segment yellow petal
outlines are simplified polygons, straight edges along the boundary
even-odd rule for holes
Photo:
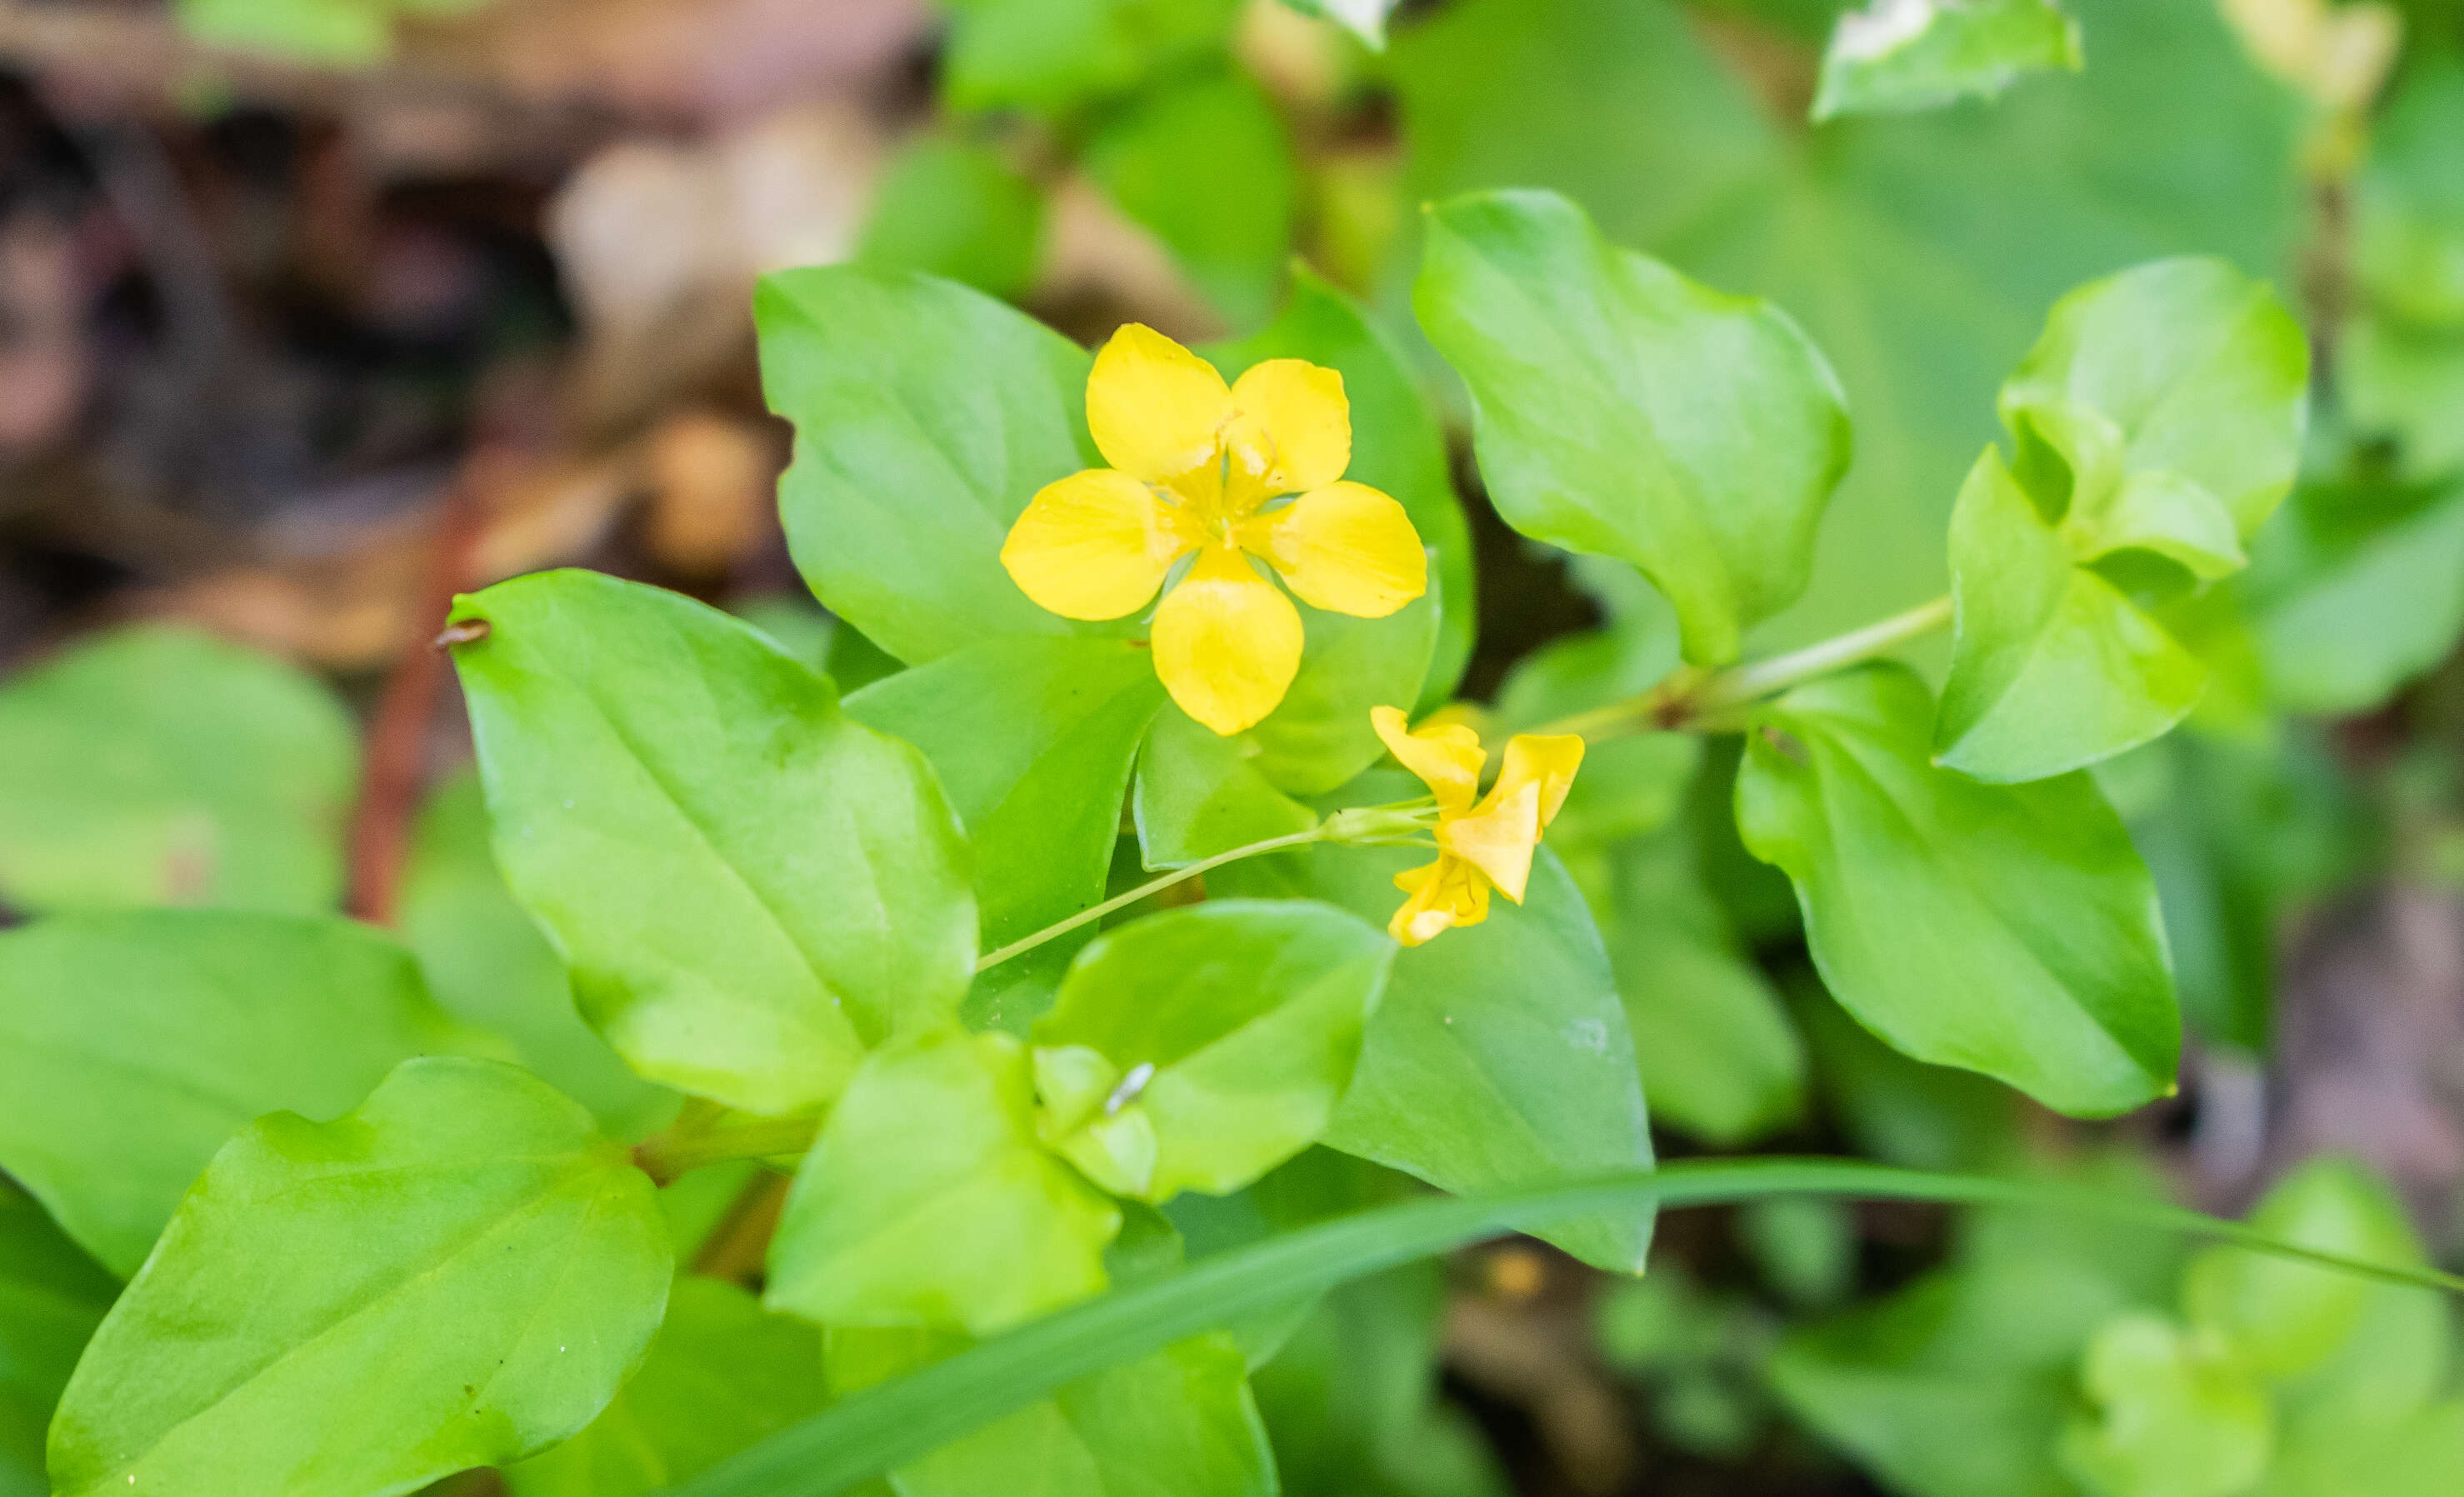
[[[1201,551],[1188,575],[1166,595],[1155,615],[1151,639],[1157,673],[1174,700],[1192,717],[1226,737],[1255,725],[1279,706],[1298,669],[1303,648],[1303,626],[1297,609],[1282,591],[1261,577],[1243,554],[1229,547],[1210,546]]]
[[[1400,503],[1379,491],[1354,482],[1339,482],[1310,492],[1289,506],[1242,522],[1236,536],[1242,545],[1268,560],[1302,600],[1319,608],[1368,618],[1385,617],[1426,592],[1427,561],[1422,543]]]
[[[1177,532],[1177,512],[1158,502],[1146,486],[1128,474],[1110,470],[1086,470],[1046,486],[1037,494],[1010,531],[1000,557],[1018,586],[1038,605],[1066,617],[1084,620],[1113,619],[1135,611],[1155,596],[1173,561],[1192,545]]]
[[[1273,495],[1317,489],[1340,478],[1350,463],[1352,439],[1348,404],[1340,372],[1294,358],[1265,361],[1248,369],[1230,389],[1236,415],[1227,438],[1237,462]]]
[[[1545,828],[1559,811],[1586,753],[1584,740],[1576,735],[1541,736],[1518,735],[1510,740],[1504,754],[1500,776],[1487,798],[1493,803],[1501,802],[1528,784],[1538,784],[1538,824]]]
[[[1095,444],[1111,466],[1146,482],[1164,483],[1216,458],[1220,435],[1231,415],[1231,395],[1221,375],[1211,364],[1165,336],[1138,323],[1121,327],[1097,354],[1087,388],[1088,420]]]
[[[1438,862],[1396,875],[1395,883],[1410,896],[1390,920],[1390,936],[1405,946],[1419,946],[1450,927],[1479,923],[1488,915],[1489,888],[1468,865],[1442,852]]]
[[[1441,821],[1436,833],[1441,848],[1474,866],[1509,899],[1522,902],[1540,832],[1541,784],[1529,782],[1505,797],[1491,796],[1478,811]]]
[[[1372,708],[1373,727],[1397,761],[1429,785],[1441,808],[1461,811],[1473,804],[1485,757],[1475,731],[1459,723],[1428,727],[1416,734],[1408,730],[1405,715],[1393,706]]]

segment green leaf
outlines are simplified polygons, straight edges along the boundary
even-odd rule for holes
[[[912,1037],[876,1051],[841,1097],[799,1172],[770,1250],[769,1306],[833,1326],[961,1328],[979,1335],[1102,1291],[1107,1282],[1102,1252],[1121,1225],[1119,1209],[1043,1148],[1035,1129],[1032,1064],[1024,1046],[1007,1034],[947,1031]]]
[[[1322,610],[1296,602],[1306,633],[1300,668],[1281,705],[1247,735],[1259,748],[1259,773],[1279,789],[1296,796],[1324,795],[1350,782],[1384,752],[1370,720],[1373,706],[1405,705],[1419,699],[1443,613],[1441,573],[1433,565],[1428,591],[1385,619],[1366,619]]]
[[[46,1497],[51,1490],[44,1465],[45,1434],[59,1395],[90,1337],[120,1290],[117,1283],[65,1237],[33,1200],[0,1181],[0,1497]]]
[[[1083,165],[1090,177],[1128,216],[1154,232],[1211,305],[1236,325],[1255,324],[1269,316],[1281,293],[1294,231],[1297,186],[1291,141],[1271,99],[1246,74],[1229,69],[1168,78],[1106,120],[1088,143]]]
[[[1057,116],[1088,102],[1135,87],[1141,80],[1222,45],[1239,8],[1235,0],[953,0],[954,31],[942,63],[945,99],[959,110],[1020,108]]]
[[[968,832],[976,856],[976,894],[986,950],[1007,944],[1102,900],[1137,746],[1165,697],[1149,651],[1117,640],[1024,638],[990,641],[889,678],[847,699],[850,716],[922,748]]]
[[[1685,831],[1679,826],[1630,844],[1611,856],[1613,885],[1601,926],[1640,1067],[1643,1091],[1659,1120],[1715,1147],[1735,1148],[1798,1118],[1805,1103],[1806,1063],[1803,1046],[1766,979],[1740,948],[1724,916],[1704,888]]]
[[[2364,1281],[2228,1249],[2216,1249],[2191,1264],[2184,1298],[2191,1324],[2227,1339],[2255,1371],[2277,1380],[2292,1379],[2320,1366],[2351,1337],[2368,1311],[2377,1288]],[[2425,1261],[2401,1203],[2387,1187],[2351,1161],[2329,1157],[2313,1161],[2289,1176],[2269,1193],[2250,1218],[2253,1226],[2277,1238],[2346,1256],[2405,1266]]]
[[[1440,1318],[1445,1306],[1445,1277],[1435,1265],[1414,1265],[1337,1287],[1272,1361],[1252,1376],[1256,1397],[1274,1443],[1283,1490],[1294,1497],[1501,1497],[1508,1489],[1485,1441],[1463,1427],[1438,1397]]]
[[[2251,1229],[2103,1187],[2067,1188],[2032,1181],[1928,1175],[1840,1160],[1766,1158],[1748,1161],[1693,1160],[1467,1199],[1428,1198],[1287,1233],[1256,1246],[1202,1258],[1164,1280],[1115,1291],[865,1392],[680,1487],[675,1497],[826,1497],[915,1458],[1089,1374],[1369,1273],[1547,1220],[1633,1211],[1636,1201],[1685,1206],[1798,1194],[2021,1205],[2079,1220],[2217,1239],[2300,1255]],[[2464,1292],[2464,1278],[2333,1260],[2352,1272],[2419,1287]]]
[[[467,1467],[514,1462],[573,1434],[598,1415],[644,1353],[665,1308],[672,1266],[654,1188],[580,1107],[514,1067],[444,1057],[406,1063],[351,1115],[325,1125],[284,1112],[262,1118],[223,1149],[167,1227],[161,1244],[105,1320],[68,1386],[50,1441],[50,1471],[59,1497],[97,1497],[134,1490],[212,1494],[278,1491],[312,1497],[405,1492]]]
[[[1952,517],[1949,541],[1956,612],[1954,658],[1932,737],[1937,762],[1992,783],[2035,781],[2074,770],[2160,737],[2188,715],[2208,685],[2208,669],[2107,578],[2079,563],[2011,473],[1998,450],[1988,449],[1964,485]]]
[[[1219,899],[1141,919],[1105,934],[1078,956],[1061,988],[1057,1005],[1034,1025],[1034,1065],[1044,1136],[1090,1178],[1114,1193],[1158,1202],[1192,1189],[1219,1195],[1241,1188],[1297,1154],[1325,1132],[1359,1060],[1362,1029],[1375,1010],[1397,948],[1382,933],[1339,909],[1306,902]]]
[[[895,1497],[973,1497],[1015,1487],[1023,1478],[1051,1492],[1169,1492],[1177,1497],[1271,1497],[1277,1490],[1273,1463],[1249,1390],[1241,1349],[1227,1336],[1217,1332],[1177,1341],[1134,1361],[1094,1372],[890,1473]],[[963,1345],[945,1335],[833,1328],[829,1337],[833,1387],[848,1393],[940,1357]]]
[[[1010,526],[1041,486],[1099,462],[1085,432],[1084,395],[1091,356],[1032,319],[964,286],[910,272],[838,266],[777,273],[762,279],[756,297],[763,387],[771,408],[797,427],[796,458],[781,484],[781,515],[798,566],[821,602],[899,659],[916,664],[995,636],[1071,633],[1078,627],[1033,605],[1003,571],[998,557]]]
[[[1344,476],[1387,493],[1403,506],[1422,542],[1435,551],[1432,574],[1441,607],[1438,639],[1419,702],[1432,707],[1449,697],[1470,657],[1476,626],[1473,545],[1464,513],[1454,490],[1444,431],[1404,351],[1350,296],[1305,265],[1294,264],[1289,298],[1272,322],[1243,339],[1207,347],[1205,354],[1230,380],[1268,358],[1300,358],[1341,373],[1353,431],[1352,464]],[[1360,757],[1332,781],[1338,784],[1375,760],[1382,750],[1372,734],[1350,746]]]
[[[2083,773],[2015,786],[1987,786],[1929,764],[1925,751],[1932,705],[1920,679],[1901,667],[1881,666],[1817,680],[1758,709],[1737,787],[1737,824],[1749,849],[1786,870],[1797,889],[1815,961],[1839,1002],[1889,1045],[1917,1059],[1982,1071],[2072,1115],[2101,1116],[2126,1111],[2172,1090],[2181,1034],[2152,882],[2117,817]]]
[[[2339,392],[2346,422],[2360,435],[2392,447],[2397,474],[2414,480],[2451,479],[2464,470],[2464,428],[2451,418],[2464,398],[2464,331],[2427,331],[2377,316],[2363,316],[2346,325],[2339,365]]]
[[[1791,604],[1805,585],[1820,514],[1848,464],[1850,438],[1844,400],[1824,358],[1785,315],[1767,303],[1710,291],[1657,261],[1609,245],[1576,206],[1551,193],[1511,190],[1456,199],[1432,209],[1415,305],[1425,332],[1472,390],[1480,466],[1501,517],[1526,535],[1579,552],[1615,557],[1639,566],[1676,606],[1688,661],[1716,666],[1738,655],[1744,629]]]
[[[145,624],[105,632],[11,678],[0,693],[0,899],[26,913],[68,913],[161,905],[210,905],[309,914],[332,909],[341,892],[343,826],[356,792],[358,738],[347,712],[320,683],[287,665],[186,628]]]
[[[1953,1263],[1887,1296],[1790,1332],[1768,1364],[1771,1384],[1793,1414],[1895,1491],[1916,1497],[2079,1497],[2056,1464],[2056,1442],[2074,1406],[2079,1354],[2093,1331],[2120,1312],[2150,1307],[2172,1284],[2170,1255],[2152,1275],[2115,1262],[2114,1245],[2170,1244],[2041,1212],[1996,1211],[1969,1217]],[[2127,1201],[2161,1202],[2161,1189],[2099,1172],[2072,1183]]]
[[[2390,318],[2427,329],[2464,330],[2464,58],[2453,47],[2427,41],[2408,54],[2404,77],[2371,128],[2368,159],[2360,175],[2355,202],[2354,274],[2371,299]]]
[[[857,249],[857,260],[868,265],[913,270],[954,280],[997,297],[1015,297],[1026,292],[1037,270],[1045,209],[1040,187],[991,146],[968,141],[927,135],[907,143],[886,168]]]
[[[2100,1330],[2089,1345],[2081,1379],[2095,1414],[2074,1418],[2059,1442],[2061,1465],[2097,1497],[2226,1497],[2247,1489],[2266,1469],[2274,1444],[2273,1413],[2264,1389],[2248,1371],[2219,1348],[2204,1342],[2157,1316],[2133,1313]]]
[[[1190,1256],[1203,1256],[1256,1244],[1277,1232],[1320,1222],[1350,1212],[1414,1198],[1427,1191],[1417,1179],[1323,1146],[1312,1147],[1245,1189],[1221,1197],[1186,1193],[1168,1203],[1164,1213],[1182,1235]],[[1317,1296],[1305,1293],[1225,1327],[1245,1350],[1253,1373],[1271,1362],[1315,1309]]]
[[[2304,488],[2261,539],[2250,583],[2269,695],[2292,711],[2339,715],[2369,711],[2447,657],[2464,631],[2464,483],[2399,489],[2367,484]]]
[[[0,1164],[41,1200],[74,1240],[119,1275],[135,1272],[192,1181],[226,1140],[256,1115],[282,1109],[324,1119],[350,1110],[402,1060],[453,1046],[460,1036],[429,1001],[409,956],[385,936],[345,920],[223,912],[144,912],[54,918],[0,936]]]
[[[527,1068],[585,1106],[617,1136],[639,1138],[673,1117],[676,1094],[639,1078],[578,1016],[562,960],[506,889],[490,848],[488,816],[477,776],[465,771],[438,786],[419,814],[402,888],[399,927],[439,1004],[458,1020],[507,1037]]]
[[[591,1424],[569,1441],[503,1473],[511,1497],[645,1497],[702,1472],[728,1456],[819,1411],[828,1401],[821,1377],[823,1345],[820,1331],[791,1319],[764,1313],[756,1299],[734,1284],[686,1275],[675,1282],[664,1321],[639,1371]]]
[[[2018,445],[2013,468],[1990,449],[1964,484],[1951,520],[1951,561],[1959,633],[1935,739],[1939,761],[1983,780],[2006,782],[2049,778],[2160,737],[2189,712],[2208,683],[2208,670],[2130,595],[2173,596],[2243,568],[2242,544],[2274,511],[2293,480],[2303,430],[2308,356],[2304,335],[2269,288],[2216,259],[2178,258],[2142,266],[2075,291],[2055,305],[2042,339],[2003,387],[2000,409]]]
[[[1554,856],[1541,849],[1524,905],[1495,900],[1488,920],[1400,953],[1367,1035],[1361,1061],[1324,1142],[1455,1192],[1650,1163],[1653,1153],[1632,1041],[1599,937],[1579,893]],[[1322,848],[1234,864],[1209,876],[1219,892],[1320,897],[1382,925],[1401,900],[1391,876],[1425,856],[1403,850]],[[1541,1234],[1589,1262],[1617,1272],[1641,1270],[1654,1220],[1649,1208],[1630,1208],[1551,1224]]]
[[[2039,70],[2079,71],[2083,64],[2079,26],[2051,0],[1875,0],[1863,10],[1841,15],[1832,32],[1810,118],[1818,122],[1840,115],[1910,112],[1931,109],[1968,97],[1995,98],[2025,73]]]
[[[1680,665],[1676,620],[1670,605],[1637,573],[1620,563],[1595,558],[1575,558],[1568,569],[1576,585],[1593,594],[1608,617],[1602,627],[1555,638],[1519,659],[1500,686],[1492,708],[1500,732],[1529,731],[1563,717],[1650,690]],[[1594,745],[1593,753],[1608,751],[1610,744]]]
[[[1841,1008],[1813,974],[1800,972],[1788,988],[1792,1011],[1814,1062],[1817,1087],[1828,1109],[1857,1151],[1894,1164],[1920,1169],[2001,1168],[2020,1153],[2016,1100],[2010,1090],[1971,1071],[1918,1062],[1886,1046]]]
[[[1143,864],[1150,870],[1177,868],[1241,846],[1303,831],[1317,824],[1316,813],[1275,789],[1256,765],[1259,749],[1252,738],[1221,737],[1169,704],[1155,718],[1138,759],[1133,806]]]
[[[2456,1398],[2370,1430],[2368,1439],[2355,1440],[2351,1431],[2340,1429],[2321,1439],[2305,1439],[2301,1430],[2287,1431],[2279,1442],[2277,1462],[2253,1497],[2440,1497],[2452,1488],[2455,1471],[2464,1464],[2464,1398]]]
[[[1550,187],[1584,205],[1613,240],[1652,253],[1710,285],[1769,297],[1794,316],[1833,361],[1859,421],[1856,464],[1833,503],[1804,598],[1755,633],[1757,650],[1781,649],[1838,634],[1941,595],[1947,580],[1939,539],[1960,479],[1993,429],[1982,399],[2035,338],[2050,301],[2086,278],[2159,255],[2216,253],[2259,275],[2294,264],[2310,221],[2297,159],[2305,117],[2295,94],[2257,70],[2211,0],[2071,0],[2097,56],[2085,73],[2045,75],[1991,107],[1839,120],[1808,138],[1768,106],[1769,71],[1707,44],[1690,6],[1586,0],[1454,0],[1395,34],[1390,64],[1409,154],[1402,191],[1415,202],[1487,187]],[[1753,0],[1755,15],[1815,11],[1826,28],[1836,5]]]
[[[2132,836],[2157,882],[2185,1017],[2202,1038],[2258,1055],[2268,1050],[2280,921],[2299,900],[2322,894],[2351,875],[2365,834],[2343,772],[2316,734],[2278,732],[2273,741],[2244,742],[2190,732],[2100,767],[2100,782],[2129,823]]]
[[[455,602],[454,622],[488,625],[484,637],[455,647],[494,825],[496,854],[509,885],[564,955],[581,1012],[642,1075],[761,1113],[817,1108],[834,1096],[870,1045],[948,1019],[971,981],[977,925],[964,839],[922,754],[843,715],[831,685],[742,623],[678,595],[588,572],[560,571],[515,580]]]
[[[2063,526],[2083,561],[2150,540],[2135,482],[2160,473],[2219,500],[2242,540],[2254,535],[2292,487],[2304,431],[2309,357],[2306,337],[2271,287],[2217,258],[2182,257],[2142,265],[2071,292],[2054,305],[2042,337],[2003,385],[1998,409],[2019,443],[2018,471],[2032,493]]]

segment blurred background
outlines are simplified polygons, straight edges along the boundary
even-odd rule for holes
[[[787,558],[773,501],[789,437],[760,398],[749,295],[765,270],[855,258],[961,278],[1091,342],[1132,319],[1188,340],[1241,334],[1274,315],[1298,262],[1363,300],[1424,366],[1479,546],[1478,636],[1463,694],[1486,699],[1536,648],[1619,624],[1617,592],[1505,530],[1482,497],[1460,397],[1410,322],[1418,204],[1473,187],[1545,185],[1575,197],[1616,239],[1793,313],[1837,364],[1857,420],[1857,463],[1828,519],[1814,587],[1755,641],[1775,649],[1846,629],[1945,591],[1943,530],[1959,476],[1995,429],[1992,394],[2063,290],[2158,254],[2216,253],[2277,281],[2308,320],[2319,361],[2314,477],[2200,628],[2220,681],[2189,731],[2102,774],[2159,877],[2195,1044],[2180,1098],[2111,1126],[2061,1121],[1979,1078],[1915,1066],[1869,1041],[1819,992],[1785,884],[1736,848],[1714,773],[1687,813],[1660,918],[1699,956],[1643,1063],[1666,1154],[1752,1148],[2067,1172],[2234,1212],[2322,1150],[2357,1156],[2392,1184],[2435,1252],[2464,1245],[2464,5],[2455,0],[2077,0],[2087,67],[1925,114],[1805,122],[1834,0],[0,0],[0,917],[156,902],[351,911],[405,929],[449,1004],[486,1011],[508,980],[559,990],[562,974],[493,882],[458,704],[433,639],[451,592],[543,566],[585,565],[674,587],[745,614],[853,686],[895,667],[814,607]],[[1616,1288],[1542,1247],[1503,1246],[1346,1289],[1257,1380],[1291,1491],[1299,1493],[1960,1493],[1893,1443],[2004,1439],[2002,1387],[1905,1294],[1993,1260],[1995,1234],[1927,1210],[1793,1204],[1666,1218],[1651,1278]],[[658,1108],[597,1061],[558,1079],[613,1118]],[[2079,1245],[2113,1273],[2167,1285],[2173,1268]]]

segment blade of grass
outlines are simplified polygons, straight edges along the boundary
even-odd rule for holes
[[[1430,1198],[1338,1219],[1194,1263],[1170,1278],[1107,1295],[1003,1333],[933,1366],[858,1394],[672,1489],[673,1497],[826,1497],[921,1456],[1077,1378],[1266,1307],[1398,1264],[1516,1229],[1646,1198],[1671,1209],[1783,1195],[1816,1195],[2046,1208],[2225,1243],[2389,1282],[2464,1293],[2464,1279],[2430,1270],[2366,1263],[2277,1241],[2245,1225],[2167,1205],[2044,1183],[1923,1172],[1838,1160],[1775,1157],[1748,1160],[1680,1161],[1651,1172],[1628,1172],[1475,1197]]]

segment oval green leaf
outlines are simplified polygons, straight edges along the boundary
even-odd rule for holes
[[[455,647],[505,881],[563,953],[581,1012],[643,1076],[759,1112],[780,1114],[826,1104],[873,1044],[948,1019],[971,981],[977,922],[964,837],[921,753],[846,715],[830,684],[747,625],[676,594],[583,571],[560,571],[518,579],[456,602],[452,621],[479,635]]]
[[[1524,905],[1495,899],[1487,920],[1398,954],[1351,1087],[1324,1141],[1330,1146],[1408,1173],[1450,1191],[1469,1191],[1651,1163],[1652,1146],[1633,1043],[1600,938],[1579,891],[1545,847],[1536,858]],[[1319,848],[1228,866],[1209,878],[1220,892],[1319,897],[1382,925],[1402,899],[1391,877],[1426,857],[1409,850]],[[1647,1203],[1544,1225],[1539,1233],[1588,1262],[1621,1273],[1641,1271],[1654,1221]]]
[[[1676,606],[1687,660],[1716,666],[1738,655],[1744,629],[1793,603],[1807,583],[1818,519],[1850,461],[1850,429],[1842,393],[1826,361],[1786,315],[1768,302],[1713,292],[1654,259],[1610,245],[1576,206],[1551,192],[1521,190],[1467,195],[1431,209],[1415,305],[1426,335],[1470,386],[1480,466],[1501,517],[1523,534],[1578,552],[1615,557],[1639,567]]]
[[[280,662],[184,627],[145,625],[99,635],[0,686],[0,896],[24,913],[71,913],[164,905],[209,905],[308,914],[331,910],[341,894],[343,828],[359,780],[357,735],[347,711],[320,682]]]
[[[830,1326],[955,1328],[979,1335],[1097,1293],[1108,1284],[1102,1254],[1122,1224],[1119,1208],[1042,1146],[1036,1132],[1032,1066],[1024,1046],[1002,1032],[968,1035],[953,1029],[913,1037],[876,1051],[838,1101],[797,1176],[769,1253],[768,1305]]]
[[[762,279],[756,299],[763,386],[771,409],[797,427],[796,459],[780,485],[781,515],[796,561],[820,601],[900,660],[918,664],[992,636],[1071,633],[1076,627],[1032,604],[1002,569],[998,556],[1011,525],[1039,488],[1080,469],[1101,465],[1085,431],[1084,390],[1092,358],[1072,342],[997,300],[952,281],[911,272],[837,266],[779,273]]]
[[[2181,1029],[2152,881],[2119,819],[2084,773],[2013,786],[1988,786],[1932,765],[1927,757],[1933,704],[1921,680],[1900,666],[1878,666],[1803,685],[1757,711],[1735,792],[1738,831],[1754,855],[1786,870],[1796,889],[1815,961],[1839,1002],[1882,1040],[1916,1059],[1985,1072],[2071,1115],[2102,1116],[2126,1111],[2172,1090]]]
[[[72,1238],[118,1274],[134,1273],[194,1179],[219,1148],[253,1118],[279,1109],[329,1119],[354,1107],[403,1060],[457,1046],[462,1036],[429,1000],[409,955],[385,936],[345,920],[223,912],[160,911],[54,918],[0,936],[0,1165],[41,1200]]]
[[[1324,1132],[1358,1063],[1363,1026],[1376,1008],[1397,947],[1385,935],[1348,913],[1314,902],[1218,900],[1148,917],[1105,934],[1080,954],[1062,985],[1056,1005],[1033,1029],[1042,1128],[1059,1153],[1113,1193],[1159,1202],[1188,1189],[1220,1196],[1246,1185],[1307,1147]]]
[[[2079,562],[2010,473],[1998,450],[1988,449],[1963,486],[1949,527],[1956,627],[1953,658],[1933,734],[1936,761],[1978,780],[2013,783],[2052,778],[2127,750],[2167,733],[2192,710],[2209,683],[2209,669],[2112,583]]]
[[[321,1125],[287,1112],[266,1116],[223,1149],[173,1219],[158,1247],[95,1336],[67,1389],[49,1442],[50,1471],[58,1497],[179,1492],[199,1497],[351,1497],[406,1492],[468,1467],[511,1463],[572,1435],[599,1413],[638,1361],[662,1318],[673,1267],[654,1187],[581,1107],[510,1065],[437,1057],[406,1063],[349,1116]]]

